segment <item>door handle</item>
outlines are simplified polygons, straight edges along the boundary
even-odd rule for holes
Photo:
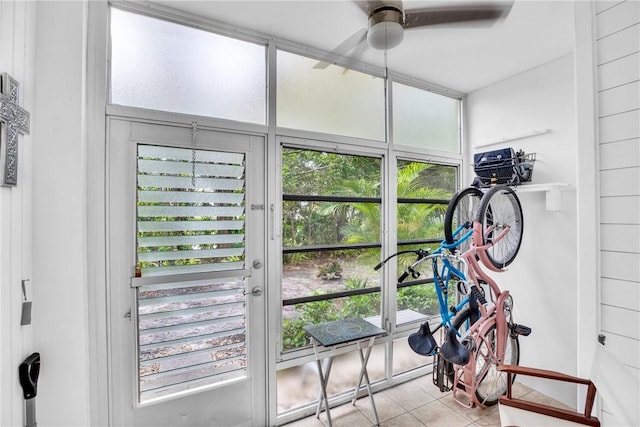
[[[263,294],[263,290],[262,287],[258,286],[257,286],[253,288],[252,288],[251,292],[252,296],[253,296],[257,297],[262,295]]]

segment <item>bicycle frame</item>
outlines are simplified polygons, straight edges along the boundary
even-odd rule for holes
[[[483,271],[476,259],[475,254],[491,245],[484,246],[472,248],[460,256],[470,271],[467,275],[472,281],[472,286],[480,286],[480,280],[488,284],[495,299],[495,304],[488,308],[483,304],[479,304],[480,314],[479,320],[471,326],[462,339],[471,338],[473,343],[472,356],[468,364],[462,366],[454,365],[455,373],[453,391],[454,399],[463,406],[470,408],[476,405],[485,408],[484,402],[480,402],[476,395],[476,390],[480,382],[484,379],[487,372],[493,366],[503,365],[504,357],[511,319],[511,310],[505,310],[505,303],[510,295],[508,290],[501,291],[496,282]],[[477,369],[477,352],[481,349],[489,349],[489,354],[483,355],[487,360],[479,373]],[[494,325],[496,330],[496,343],[483,342],[487,334]],[[466,402],[460,399],[459,393],[467,398]],[[508,319],[506,312],[510,313]]]
[[[465,274],[461,271],[452,265],[449,255],[445,253],[445,250],[453,249],[462,243],[472,238],[473,230],[468,230],[462,237],[452,244],[448,244],[443,241],[440,245],[432,254],[417,260],[408,267],[407,271],[414,272],[417,266],[428,260],[432,260],[432,263],[434,284],[438,301],[441,318],[441,322],[437,329],[442,326],[453,327],[452,322],[453,317],[469,303],[468,295],[455,305],[452,311],[449,310],[447,298],[448,292],[448,284],[453,276],[465,281]],[[468,227],[465,225],[460,225],[453,234],[457,236]],[[442,259],[443,263],[442,267],[439,271],[436,259]]]
[[[487,259],[486,251],[505,236],[509,231],[509,227],[504,227],[490,243],[478,246],[476,242],[482,242],[482,224],[474,220],[472,243],[470,249],[458,256],[465,268],[465,276],[468,284],[482,290],[480,283],[487,283],[491,292],[491,299],[496,303],[489,307],[479,303],[480,317],[463,336],[463,340],[471,338],[472,342],[471,360],[465,366],[453,365],[455,370],[453,392],[454,399],[463,406],[470,408],[476,406],[485,407],[485,402],[481,402],[477,397],[476,392],[478,386],[492,367],[504,364],[506,345],[512,321],[511,316],[511,306],[506,304],[510,295],[508,290],[502,291],[494,280],[480,268],[480,262],[494,271],[504,271],[495,267]],[[477,352],[484,348],[487,353],[482,355],[486,361],[478,373]],[[496,330],[496,339],[495,343],[486,342],[486,336],[494,326]],[[500,226],[494,225],[486,230],[487,235]],[[461,399],[459,395],[466,396],[466,402]]]
[[[486,407],[477,397],[476,390],[490,368],[504,364],[504,356],[511,323],[511,311],[504,309],[510,295],[508,290],[502,291],[497,284],[482,268],[480,264],[484,265],[494,271],[503,272],[487,260],[486,251],[508,234],[509,227],[503,227],[497,224],[487,228],[487,235],[497,229],[501,229],[491,242],[484,245],[477,245],[476,242],[481,242],[482,224],[476,221],[473,225],[473,230],[466,233],[463,239],[473,238],[470,248],[462,254],[455,255],[445,251],[461,244],[462,239],[451,245],[444,243],[433,253],[415,261],[407,270],[413,273],[418,265],[429,260],[433,263],[434,281],[442,318],[440,326],[453,327],[452,317],[470,301],[467,295],[455,308],[453,312],[448,309],[445,291],[453,274],[467,284],[469,293],[474,286],[484,296],[484,290],[481,284],[487,284],[493,305],[478,304],[480,313],[479,320],[472,325],[463,336],[457,331],[462,340],[472,340],[472,356],[468,364],[462,366],[454,365],[455,371],[453,389],[454,399],[463,406],[470,408],[475,406]],[[486,362],[477,373],[477,352],[481,348],[488,352],[482,355]],[[494,326],[496,330],[496,342],[486,343],[486,335]],[[455,267],[452,263],[461,263],[462,270]],[[438,260],[442,260],[442,268],[438,269]],[[456,233],[460,232],[465,226],[460,226]],[[466,402],[461,399],[460,395],[466,396]]]
[[[494,405],[505,386],[502,374],[497,373],[497,367],[506,363],[516,363],[519,356],[519,346],[516,335],[528,335],[531,331],[527,327],[513,323],[512,314],[512,299],[509,291],[503,291],[481,266],[492,272],[503,272],[505,267],[491,261],[495,254],[488,251],[508,235],[511,231],[511,224],[494,221],[498,218],[492,215],[490,224],[485,224],[489,218],[481,218],[479,214],[473,222],[460,225],[453,234],[454,242],[448,245],[444,240],[438,249],[429,254],[425,250],[409,251],[418,254],[418,259],[410,265],[397,281],[402,282],[409,274],[416,278],[421,274],[414,268],[428,260],[432,261],[433,277],[441,315],[441,322],[433,332],[443,326],[450,328],[466,319],[474,322],[462,336],[459,330],[450,329],[446,341],[437,353],[438,358],[434,362],[434,383],[440,386],[441,391],[453,389],[454,400],[466,407]],[[447,307],[448,288],[452,278],[464,283],[466,289],[459,289],[465,297],[451,310]],[[454,322],[454,316],[468,304],[472,294],[479,300],[477,321],[474,312],[466,313]],[[454,253],[456,248],[467,239],[471,239],[470,247],[462,253]],[[418,337],[426,335],[422,325],[420,331],[412,336]],[[443,377],[448,379],[450,385],[441,386]],[[454,330],[459,338],[451,344],[455,338],[450,334]],[[455,240],[464,230],[470,228],[460,239]],[[514,354],[506,351],[514,345]],[[469,357],[464,356],[465,350],[462,345],[469,351]],[[412,348],[418,344],[417,337],[412,343]],[[483,209],[488,207],[488,202],[482,202]],[[505,361],[505,353],[511,356]]]
[[[456,313],[463,309],[469,302],[469,298],[467,295],[455,306],[453,311],[450,311],[447,302],[447,295],[445,292],[451,279],[452,274],[462,280],[466,279],[465,274],[453,266],[448,257],[441,257],[443,264],[439,272],[436,257],[432,257],[433,277],[441,315],[441,325],[445,325],[449,327],[453,327],[451,322]],[[444,250],[451,250],[472,237],[473,231],[471,230],[453,244],[447,244],[443,241],[439,248],[434,251],[432,255],[438,255],[443,254]],[[461,224],[454,233],[455,236],[459,235],[466,226]]]
[[[509,233],[510,229],[508,225],[504,226],[501,224],[495,224],[488,227],[484,235],[488,235],[497,229],[501,229],[501,230],[491,243],[484,245],[474,247],[478,242],[482,242],[483,231],[482,230],[483,226],[479,221],[474,221],[473,226],[473,230],[472,247],[469,249],[475,249],[474,255],[478,255],[483,265],[489,269],[496,272],[502,272],[503,270],[493,265],[487,255],[486,251],[503,238]]]

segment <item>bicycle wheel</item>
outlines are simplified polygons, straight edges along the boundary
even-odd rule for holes
[[[492,406],[497,404],[499,397],[505,393],[507,389],[507,383],[508,377],[506,373],[497,371],[497,361],[495,357],[495,353],[497,338],[497,331],[495,323],[489,328],[474,355],[476,360],[476,396],[479,402],[486,406]],[[507,329],[507,337],[503,363],[505,365],[519,365],[519,341],[516,334],[514,338]]]
[[[464,334],[471,326],[471,312],[470,307],[466,306],[456,314],[456,315],[452,320],[452,325],[460,334]],[[454,384],[455,372],[451,363],[443,359],[442,362],[444,363],[443,370],[449,378],[450,384]]]
[[[497,268],[501,269],[509,265],[515,258],[521,245],[523,230],[523,219],[521,205],[514,191],[509,187],[501,185],[491,188],[483,197],[475,217],[482,225],[482,245],[494,243],[485,251],[489,261]],[[496,237],[508,226],[510,231],[501,239],[493,242]]]
[[[468,187],[455,194],[448,205],[445,215],[444,223],[445,239],[446,243],[450,245],[455,243],[459,239],[470,229],[481,201],[483,194],[478,188],[472,187]],[[469,247],[472,239],[468,239],[457,247],[461,252],[465,252]],[[459,226],[467,224],[469,228],[464,230],[457,236],[453,235]],[[455,252],[456,248],[451,251]]]

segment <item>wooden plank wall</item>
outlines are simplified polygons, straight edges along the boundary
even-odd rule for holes
[[[607,348],[640,377],[640,2],[636,0],[596,2],[596,48],[598,99],[600,211],[601,307],[601,333],[605,335]],[[605,401],[603,417],[606,421],[607,405]]]
[[[636,1],[598,3],[598,10],[596,15],[598,88],[600,171],[601,223],[602,327],[609,344],[637,350],[624,362],[640,370],[640,355],[638,351],[640,340],[640,20],[640,2]]]

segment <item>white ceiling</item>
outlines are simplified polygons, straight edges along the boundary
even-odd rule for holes
[[[573,51],[573,1],[516,0],[508,16],[491,27],[480,28],[441,26],[407,30],[401,45],[389,51],[387,61],[389,70],[397,72],[448,88],[467,93],[554,59]],[[332,51],[345,40],[367,25],[367,17],[352,0],[256,1],[174,1],[161,2],[170,6],[244,29],[326,51]],[[378,66],[384,66],[384,52],[366,48],[359,60]],[[404,10],[450,4],[465,4],[460,1],[437,2],[431,1],[404,0]]]

